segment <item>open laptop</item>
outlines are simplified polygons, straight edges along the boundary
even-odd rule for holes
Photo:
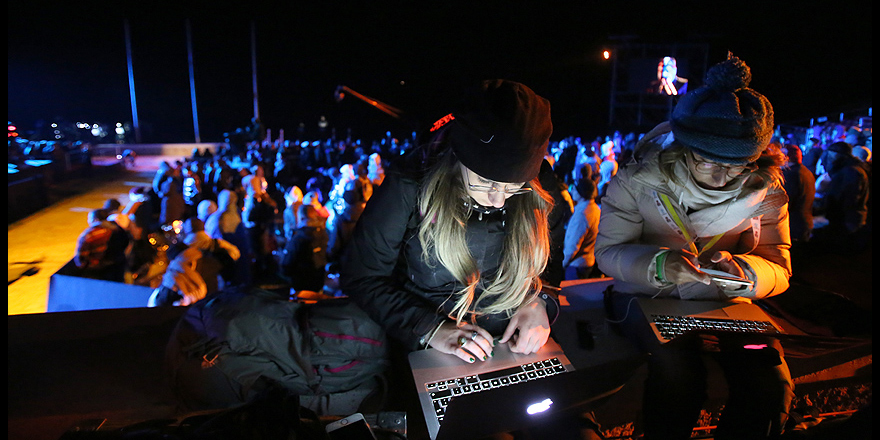
[[[786,333],[765,311],[755,304],[736,302],[704,301],[692,301],[676,299],[661,299],[638,297],[635,301],[660,343],[667,343],[692,330],[709,331],[722,331],[742,333],[757,333],[775,335]]]
[[[758,334],[779,339],[783,343],[786,358],[810,358],[858,346],[865,345],[865,340],[853,338],[809,335],[789,326],[783,327],[773,317],[757,304],[738,302],[706,301],[694,301],[664,298],[637,297],[635,301],[648,326],[662,344],[683,340],[698,334],[711,334],[723,336],[748,335]]]
[[[515,428],[522,418],[511,412],[500,412],[497,418],[491,415],[502,407],[529,408],[539,417],[543,414],[554,413],[574,398],[555,397],[560,390],[572,389],[568,381],[574,369],[560,346],[552,338],[536,353],[525,355],[512,352],[505,343],[495,347],[495,355],[484,362],[469,364],[454,356],[432,349],[416,351],[409,354],[409,361],[429,435],[433,439],[474,437],[479,434],[474,429],[486,431],[482,436]],[[580,398],[584,397],[586,391],[580,391]]]
[[[494,358],[480,364],[464,364],[459,358],[432,350],[426,350],[410,353],[410,361],[414,378],[419,389],[419,398],[431,440],[439,440],[483,437],[498,433],[515,431],[537,425],[555,416],[587,410],[586,405],[611,395],[620,390],[646,360],[642,354],[587,368],[574,370],[557,343],[551,339],[538,353],[527,356],[513,353],[504,345],[496,346]],[[493,376],[498,380],[497,386],[475,392],[454,391],[475,383],[472,378],[487,379],[492,386]],[[442,416],[438,416],[439,404],[434,397],[447,400]],[[516,368],[521,368],[515,375],[519,379],[512,383],[510,379]]]

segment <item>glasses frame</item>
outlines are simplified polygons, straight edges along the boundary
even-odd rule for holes
[[[690,157],[694,164],[694,169],[697,173],[705,175],[710,175],[714,174],[716,170],[720,169],[725,170],[728,177],[733,178],[739,177],[745,173],[751,173],[757,169],[757,165],[753,164],[739,165],[724,165],[704,159],[698,158],[695,153],[689,152]]]
[[[526,186],[529,182],[524,182],[520,188],[515,189],[508,189],[506,185],[500,185],[496,182],[493,181],[493,185],[475,185],[471,183],[469,178],[470,172],[464,169],[465,181],[469,189],[476,192],[483,192],[488,193],[493,192],[502,193],[508,195],[520,195],[529,193],[533,191],[532,187]]]

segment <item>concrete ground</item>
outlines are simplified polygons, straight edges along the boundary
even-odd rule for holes
[[[77,239],[86,227],[88,211],[101,207],[108,198],[116,198],[124,205],[129,204],[128,193],[130,189],[137,186],[150,185],[160,162],[166,160],[175,160],[181,158],[166,156],[143,156],[138,158],[135,164],[123,172],[96,178],[81,178],[56,183],[50,190],[51,205],[23,219],[8,225],[8,281],[17,280],[8,285],[8,315],[46,313],[50,277],[73,257]],[[108,166],[117,161],[112,157],[96,157],[93,161],[96,167]],[[37,274],[17,278],[28,268],[38,268]]]

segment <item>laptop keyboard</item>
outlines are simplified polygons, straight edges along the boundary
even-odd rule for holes
[[[481,374],[462,377],[426,384],[426,388],[433,402],[434,408],[438,421],[442,422],[447,407],[451,399],[457,396],[485,391],[528,381],[535,380],[566,372],[565,368],[559,358],[554,357],[550,359]]]
[[[657,329],[663,338],[670,340],[688,331],[695,330],[709,330],[751,333],[778,334],[778,330],[769,322],[756,320],[743,320],[721,319],[701,318],[686,316],[652,315],[652,319]]]

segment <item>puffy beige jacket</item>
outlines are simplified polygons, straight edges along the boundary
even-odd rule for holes
[[[787,209],[787,197],[779,181],[759,191],[743,190],[742,197],[702,210],[688,213],[681,205],[682,194],[675,194],[658,167],[657,152],[672,141],[672,133],[664,133],[650,141],[654,143],[640,162],[623,166],[610,184],[607,194],[603,199],[596,249],[596,260],[603,273],[615,278],[615,291],[653,296],[713,300],[735,297],[743,300],[762,298],[782,293],[788,288],[791,274],[789,219]],[[755,284],[751,289],[725,291],[713,284],[689,283],[678,285],[663,284],[655,279],[654,258],[662,249],[687,249],[686,235],[697,236],[696,245],[701,249],[700,260],[702,265],[709,265],[711,256],[718,251],[729,251]],[[693,220],[702,215],[703,231],[694,231]],[[687,230],[683,233],[672,219],[676,217]],[[673,203],[665,205],[660,201],[663,195]],[[716,242],[706,247],[716,235],[720,235]]]

